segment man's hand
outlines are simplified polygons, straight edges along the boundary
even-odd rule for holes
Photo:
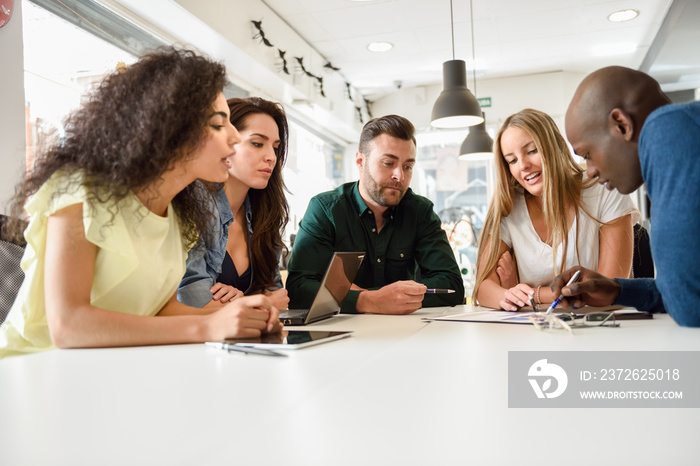
[[[427,289],[425,285],[412,281],[399,281],[373,291],[362,291],[359,295],[356,307],[357,311],[361,313],[388,314],[394,314],[403,315],[412,313],[421,307],[424,295]]]
[[[612,305],[615,300],[619,295],[621,290],[620,284],[615,280],[593,271],[580,267],[575,267],[556,277],[551,287],[554,296],[558,297],[561,293],[566,298],[562,301],[563,307],[567,307],[571,306],[577,308],[587,305],[596,306],[607,306]],[[578,281],[568,286],[565,285],[571,277],[579,269],[582,275]]]

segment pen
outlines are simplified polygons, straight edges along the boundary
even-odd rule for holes
[[[530,302],[534,312],[539,312],[539,311],[534,298],[532,295],[530,298]]]
[[[439,289],[427,289],[425,293],[430,294],[444,294],[455,293],[455,290],[449,289],[443,289],[437,288]]]
[[[546,312],[546,314],[551,314],[554,309],[560,302],[564,297],[561,293],[558,298],[550,305]],[[574,274],[570,279],[565,286],[568,286],[577,281],[580,275],[580,270],[579,270],[574,273]]]
[[[269,356],[283,357],[287,357],[287,354],[267,349],[262,348],[250,347],[238,346],[238,345],[220,342],[207,342],[206,345],[225,350],[229,352],[239,352],[247,354],[253,354]]]

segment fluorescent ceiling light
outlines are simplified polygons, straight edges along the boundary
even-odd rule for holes
[[[390,50],[393,48],[393,44],[386,42],[373,42],[369,44],[368,44],[367,48],[369,51],[376,52],[385,52]]]
[[[612,13],[608,16],[608,20],[614,22],[622,22],[631,20],[635,18],[639,15],[639,11],[632,9],[625,9],[627,10],[622,10]]]

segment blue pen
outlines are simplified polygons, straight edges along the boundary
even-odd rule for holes
[[[550,305],[546,312],[546,314],[551,314],[554,309],[561,301],[564,297],[561,293],[558,298]],[[575,272],[573,276],[570,279],[565,286],[568,286],[577,281],[580,276],[580,270]]]
[[[443,289],[437,288],[439,289],[427,289],[425,293],[430,294],[445,294],[454,293],[457,291],[450,289]]]

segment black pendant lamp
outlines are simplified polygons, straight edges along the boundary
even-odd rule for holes
[[[465,159],[473,158],[477,156],[487,156],[492,154],[493,144],[493,140],[486,131],[485,126],[485,121],[479,124],[470,128],[469,133],[463,142],[460,149],[460,158]]]
[[[471,127],[467,136],[463,142],[460,149],[459,156],[462,159],[491,156],[493,148],[493,140],[486,131],[485,126],[485,116],[482,112],[482,122],[475,126]],[[473,17],[472,0],[470,0],[470,12],[472,40],[472,54],[474,65],[473,77],[474,91],[476,95],[477,90],[475,66],[475,57],[474,34]]]
[[[440,128],[456,128],[474,126],[484,121],[481,108],[476,98],[467,88],[466,65],[464,61],[455,59],[454,42],[454,28],[453,21],[452,0],[450,0],[453,60],[448,61],[443,63],[443,90],[434,104],[432,112],[431,125]],[[473,20],[472,22],[472,38],[473,36]]]

